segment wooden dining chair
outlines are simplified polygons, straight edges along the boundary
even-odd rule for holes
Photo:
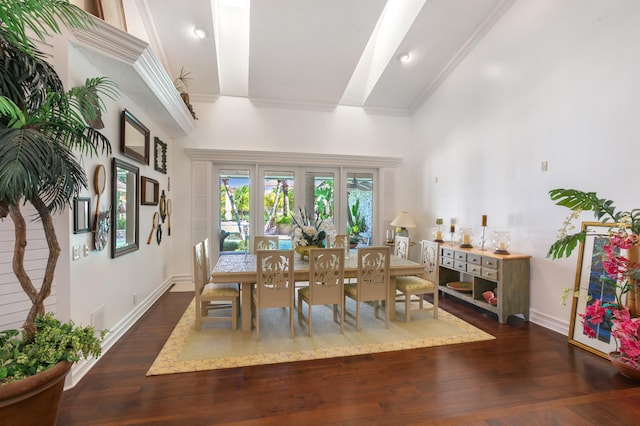
[[[345,234],[339,234],[334,237],[333,248],[348,248],[349,246],[349,235]]]
[[[389,247],[365,247],[357,249],[357,258],[358,262],[357,273],[357,282],[354,284],[345,284],[344,289],[345,298],[348,297],[352,299],[356,302],[356,311],[355,315],[349,312],[345,308],[345,315],[356,319],[356,330],[360,331],[360,304],[363,302],[374,302],[375,317],[379,319],[379,312],[380,302],[384,302],[385,320],[385,326],[389,329],[389,312],[388,308],[389,304],[390,266],[390,259],[391,253]]]
[[[195,301],[196,309],[195,328],[200,330],[203,322],[210,321],[214,322],[227,321],[231,322],[232,330],[237,330],[237,320],[240,302],[240,295],[237,286],[230,284],[217,284],[209,283],[209,278],[211,271],[208,256],[208,240],[197,242],[193,247],[193,272],[195,288]],[[218,310],[222,308],[230,308],[231,312],[230,316],[214,316],[210,315],[211,311]]]
[[[253,250],[254,254],[257,250],[277,250],[279,245],[279,236],[254,236],[253,238],[254,242],[253,246]]]
[[[395,255],[404,259],[408,259],[409,255],[409,251],[410,241],[408,236],[396,236],[394,242],[394,253]]]
[[[312,337],[312,305],[333,305],[333,320],[337,323],[339,315],[340,332],[344,334],[344,248],[315,248],[309,250],[309,285],[299,289],[297,307],[299,324],[307,323],[308,335]],[[303,313],[303,301],[308,305],[307,318]]]
[[[426,240],[420,241],[420,260],[424,267],[424,272],[418,276],[400,276],[396,277],[396,290],[403,295],[403,300],[405,304],[405,321],[410,322],[412,312],[433,310],[433,317],[437,320],[438,306],[438,290],[439,254],[439,243]],[[401,251],[398,247],[404,243],[401,239],[407,238],[407,248],[408,246],[408,237],[396,237],[396,255],[405,258],[407,256],[401,256]],[[425,308],[424,303],[424,296],[427,294],[433,294],[433,302],[432,307]],[[412,304],[418,303],[418,309],[411,309]]]
[[[257,279],[256,288],[253,292],[252,297],[252,312],[253,324],[256,329],[256,340],[260,339],[260,310],[269,308],[284,307],[289,307],[290,319],[290,332],[292,339],[294,336],[294,325],[293,321],[295,305],[294,304],[294,259],[293,250],[257,250],[256,254],[257,272]]]

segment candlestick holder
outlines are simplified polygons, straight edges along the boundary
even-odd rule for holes
[[[496,249],[494,252],[496,254],[503,254],[505,255],[510,254],[508,250],[510,243],[510,236],[508,231],[494,231],[493,238],[493,243]]]
[[[442,219],[436,219],[436,226],[433,231],[432,234],[434,238],[433,241],[441,243],[444,242],[443,237],[444,233],[442,227]]]
[[[473,238],[472,229],[470,228],[461,228],[460,237],[460,247],[463,248],[471,248],[473,247],[472,242],[472,236]]]
[[[481,251],[485,251],[486,237],[486,226],[482,226],[482,234],[480,244],[481,242],[481,247],[480,249]]]

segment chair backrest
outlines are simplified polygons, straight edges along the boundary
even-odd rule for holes
[[[339,234],[334,237],[333,247],[336,248],[344,248],[349,246],[349,236],[346,234]]]
[[[277,250],[279,243],[279,236],[254,236],[254,243],[253,247],[255,248],[253,250],[254,254],[258,250]]]
[[[421,248],[420,255],[420,260],[425,267],[424,277],[438,286],[439,262],[439,253],[440,255],[439,243],[427,240],[423,240],[419,243]]]
[[[202,241],[203,246],[203,250],[204,262],[202,266],[203,268],[205,282],[207,283],[209,282],[209,278],[212,271],[210,258],[209,253],[209,240],[210,239],[206,238]]]
[[[395,255],[404,259],[408,259],[409,251],[409,237],[405,236],[396,236],[394,245],[395,249]]]
[[[321,304],[342,304],[343,299],[344,273],[344,248],[314,248],[309,250],[309,303],[314,305]]]
[[[390,279],[390,247],[363,247],[358,250],[358,263],[357,286],[358,296],[361,301],[386,300],[388,297],[388,290]]]
[[[202,292],[202,288],[206,285],[208,281],[208,276],[206,279],[205,276],[206,265],[205,256],[204,241],[200,241],[193,246],[193,276],[196,294],[200,294]]]
[[[259,307],[264,308],[289,306],[293,306],[294,290],[295,285],[294,278],[294,259],[293,250],[257,250],[256,254],[257,268],[257,292]]]

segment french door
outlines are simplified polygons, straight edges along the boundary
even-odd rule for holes
[[[219,249],[221,254],[242,252],[250,250],[251,237],[258,235],[278,235],[280,240],[279,247],[285,249],[291,247],[292,219],[293,212],[303,211],[309,216],[333,223],[336,234],[349,234],[362,246],[371,245],[374,228],[375,199],[374,194],[375,171],[369,170],[350,170],[344,168],[255,165],[246,166],[218,165],[214,167],[215,188],[214,207],[216,226],[219,238]]]
[[[258,174],[261,179],[264,196],[257,215],[262,219],[261,223],[263,235],[278,235],[280,239],[280,248],[291,248],[292,218],[294,213],[302,211],[309,216],[335,224],[335,185],[336,177],[339,173],[339,169],[321,168],[314,169],[295,167],[281,167],[265,166],[259,168]]]

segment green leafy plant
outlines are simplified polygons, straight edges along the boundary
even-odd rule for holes
[[[174,79],[173,83],[176,89],[180,92],[187,92],[191,79],[192,81],[191,72],[184,71],[184,67],[181,68],[179,75],[176,79]]]
[[[106,333],[104,329],[98,338],[93,327],[83,327],[75,325],[73,321],[62,323],[54,317],[50,312],[36,319],[35,324],[36,332],[33,342],[27,342],[25,336],[20,337],[19,330],[7,330],[0,332],[0,383],[6,383],[18,380],[41,372],[61,361],[75,362],[81,359],[101,355],[101,349],[100,342]]]
[[[554,189],[549,192],[551,200],[555,201],[557,205],[563,206],[568,208],[573,212],[565,221],[556,241],[551,246],[546,256],[554,259],[565,257],[569,257],[578,244],[585,241],[586,232],[582,231],[571,234],[567,232],[573,229],[572,220],[577,218],[584,211],[592,211],[596,219],[604,223],[627,223],[630,230],[636,234],[640,234],[640,209],[634,209],[628,212],[624,211],[617,211],[612,200],[599,198],[595,192],[588,192],[572,189]]]
[[[351,235],[352,234],[358,234],[366,231],[366,221],[364,217],[360,211],[360,199],[356,198],[348,211],[348,224],[347,233]]]

